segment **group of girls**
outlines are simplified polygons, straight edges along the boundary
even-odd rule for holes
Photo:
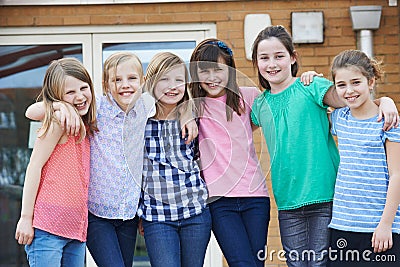
[[[253,131],[261,125],[271,159],[271,180],[278,211],[281,238],[288,266],[327,266],[342,266],[343,262],[331,261],[326,252],[336,238],[347,238],[351,241],[356,232],[372,243],[359,249],[372,249],[374,253],[397,253],[400,258],[398,237],[400,232],[399,185],[400,131],[393,127],[398,123],[398,114],[392,99],[384,98],[373,102],[368,95],[379,75],[371,59],[359,60],[365,55],[358,51],[345,51],[337,56],[332,66],[334,84],[323,78],[306,75],[306,85],[297,77],[298,57],[289,34],[283,26],[270,26],[260,32],[253,45],[253,64],[257,68],[260,85],[266,90],[261,94],[255,87],[238,87],[233,51],[219,39],[204,39],[193,51],[188,70],[184,61],[175,54],[164,52],[154,55],[144,76],[141,61],[132,53],[118,52],[104,62],[103,96],[94,100],[92,82],[80,62],[72,59],[62,59],[52,62],[46,73],[41,100],[27,109],[28,118],[44,120],[33,150],[24,187],[21,217],[15,234],[19,244],[25,244],[30,266],[84,266],[84,241],[98,266],[132,266],[137,227],[143,233],[152,267],[203,266],[207,245],[213,230],[229,266],[264,267],[270,210],[270,201],[265,179],[253,144]],[[349,140],[348,136],[355,128],[355,136],[363,136],[378,147],[373,160],[380,164],[365,175],[371,147],[365,148],[365,140]],[[332,131],[338,138],[341,160],[331,133],[327,112],[329,106],[337,108],[330,116]],[[302,259],[303,251],[315,252],[314,259]],[[349,220],[355,209],[363,220]],[[68,132],[79,133],[79,137],[69,137]],[[75,127],[76,120],[85,126]],[[350,201],[358,196],[362,201]]]

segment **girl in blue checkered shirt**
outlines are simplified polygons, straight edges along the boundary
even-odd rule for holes
[[[153,267],[202,267],[211,232],[211,217],[206,202],[208,196],[205,183],[200,176],[200,170],[197,159],[197,140],[187,143],[181,138],[180,115],[179,110],[192,110],[192,100],[186,85],[188,78],[188,72],[183,60],[174,54],[167,52],[163,52],[154,56],[148,65],[144,90],[154,97],[156,101],[156,113],[154,117],[148,120],[145,131],[145,140],[144,161],[142,195],[138,212],[142,220],[142,228],[150,261]]]

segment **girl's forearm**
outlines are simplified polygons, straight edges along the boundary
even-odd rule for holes
[[[36,102],[28,107],[26,110],[25,115],[28,119],[35,120],[39,121],[44,119],[45,115],[45,107],[43,102]]]
[[[41,169],[36,168],[30,164],[28,164],[24,185],[23,191],[22,204],[21,213],[21,217],[32,218],[33,218],[33,214],[34,206],[36,199],[38,191],[40,181]]]
[[[386,203],[384,209],[381,219],[381,223],[386,224],[391,226],[393,222],[400,203],[400,176],[399,174],[395,174],[390,177],[389,185],[387,193]]]

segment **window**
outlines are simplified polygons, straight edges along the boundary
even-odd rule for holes
[[[0,220],[0,227],[5,230],[0,232],[0,240],[5,240],[4,249],[0,251],[0,265],[8,265],[15,264],[19,266],[26,262],[25,253],[13,238],[16,224],[20,213],[22,190],[25,172],[31,152],[28,144],[30,128],[30,122],[24,116],[25,109],[34,102],[41,89],[44,74],[51,60],[67,57],[75,57],[81,60],[92,76],[95,88],[96,94],[101,94],[101,86],[102,66],[105,59],[113,52],[123,50],[128,50],[137,54],[142,61],[145,68],[153,55],[161,51],[170,51],[176,53],[188,62],[193,49],[199,41],[216,35],[216,28],[214,24],[180,24],[178,25],[159,25],[87,27],[4,28],[0,34],[0,136],[0,204],[5,220]],[[139,237],[137,244],[137,251],[134,266],[150,266],[147,260],[143,239]],[[211,264],[212,252],[207,251],[206,260]],[[87,258],[87,266],[93,266],[92,259]],[[222,263],[221,256],[217,251],[217,261]]]

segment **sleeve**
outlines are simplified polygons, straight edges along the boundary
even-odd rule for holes
[[[143,95],[141,96],[144,102],[145,107],[148,112],[147,118],[149,118],[153,117],[156,113],[155,99],[149,94],[149,93],[145,92],[141,94]]]
[[[383,131],[383,137],[382,139],[384,143],[387,139],[388,140],[392,142],[395,142],[400,143],[400,128],[393,128],[388,131]]]
[[[324,108],[328,108],[328,106],[323,103],[323,100],[325,95],[329,89],[333,84],[332,82],[327,79],[320,77],[314,77],[314,79],[312,83],[308,86],[303,86],[303,87],[307,92],[314,100],[318,105]]]
[[[341,109],[336,109],[330,114],[331,120],[331,134],[335,136],[337,135],[336,126],[337,121],[339,114],[339,110]]]
[[[102,106],[103,97],[101,96],[97,96],[96,94],[95,98],[96,104],[96,108],[99,110]]]
[[[246,111],[247,114],[251,113],[250,112],[255,99],[256,99],[259,94],[261,93],[257,87],[240,87],[240,90]]]

